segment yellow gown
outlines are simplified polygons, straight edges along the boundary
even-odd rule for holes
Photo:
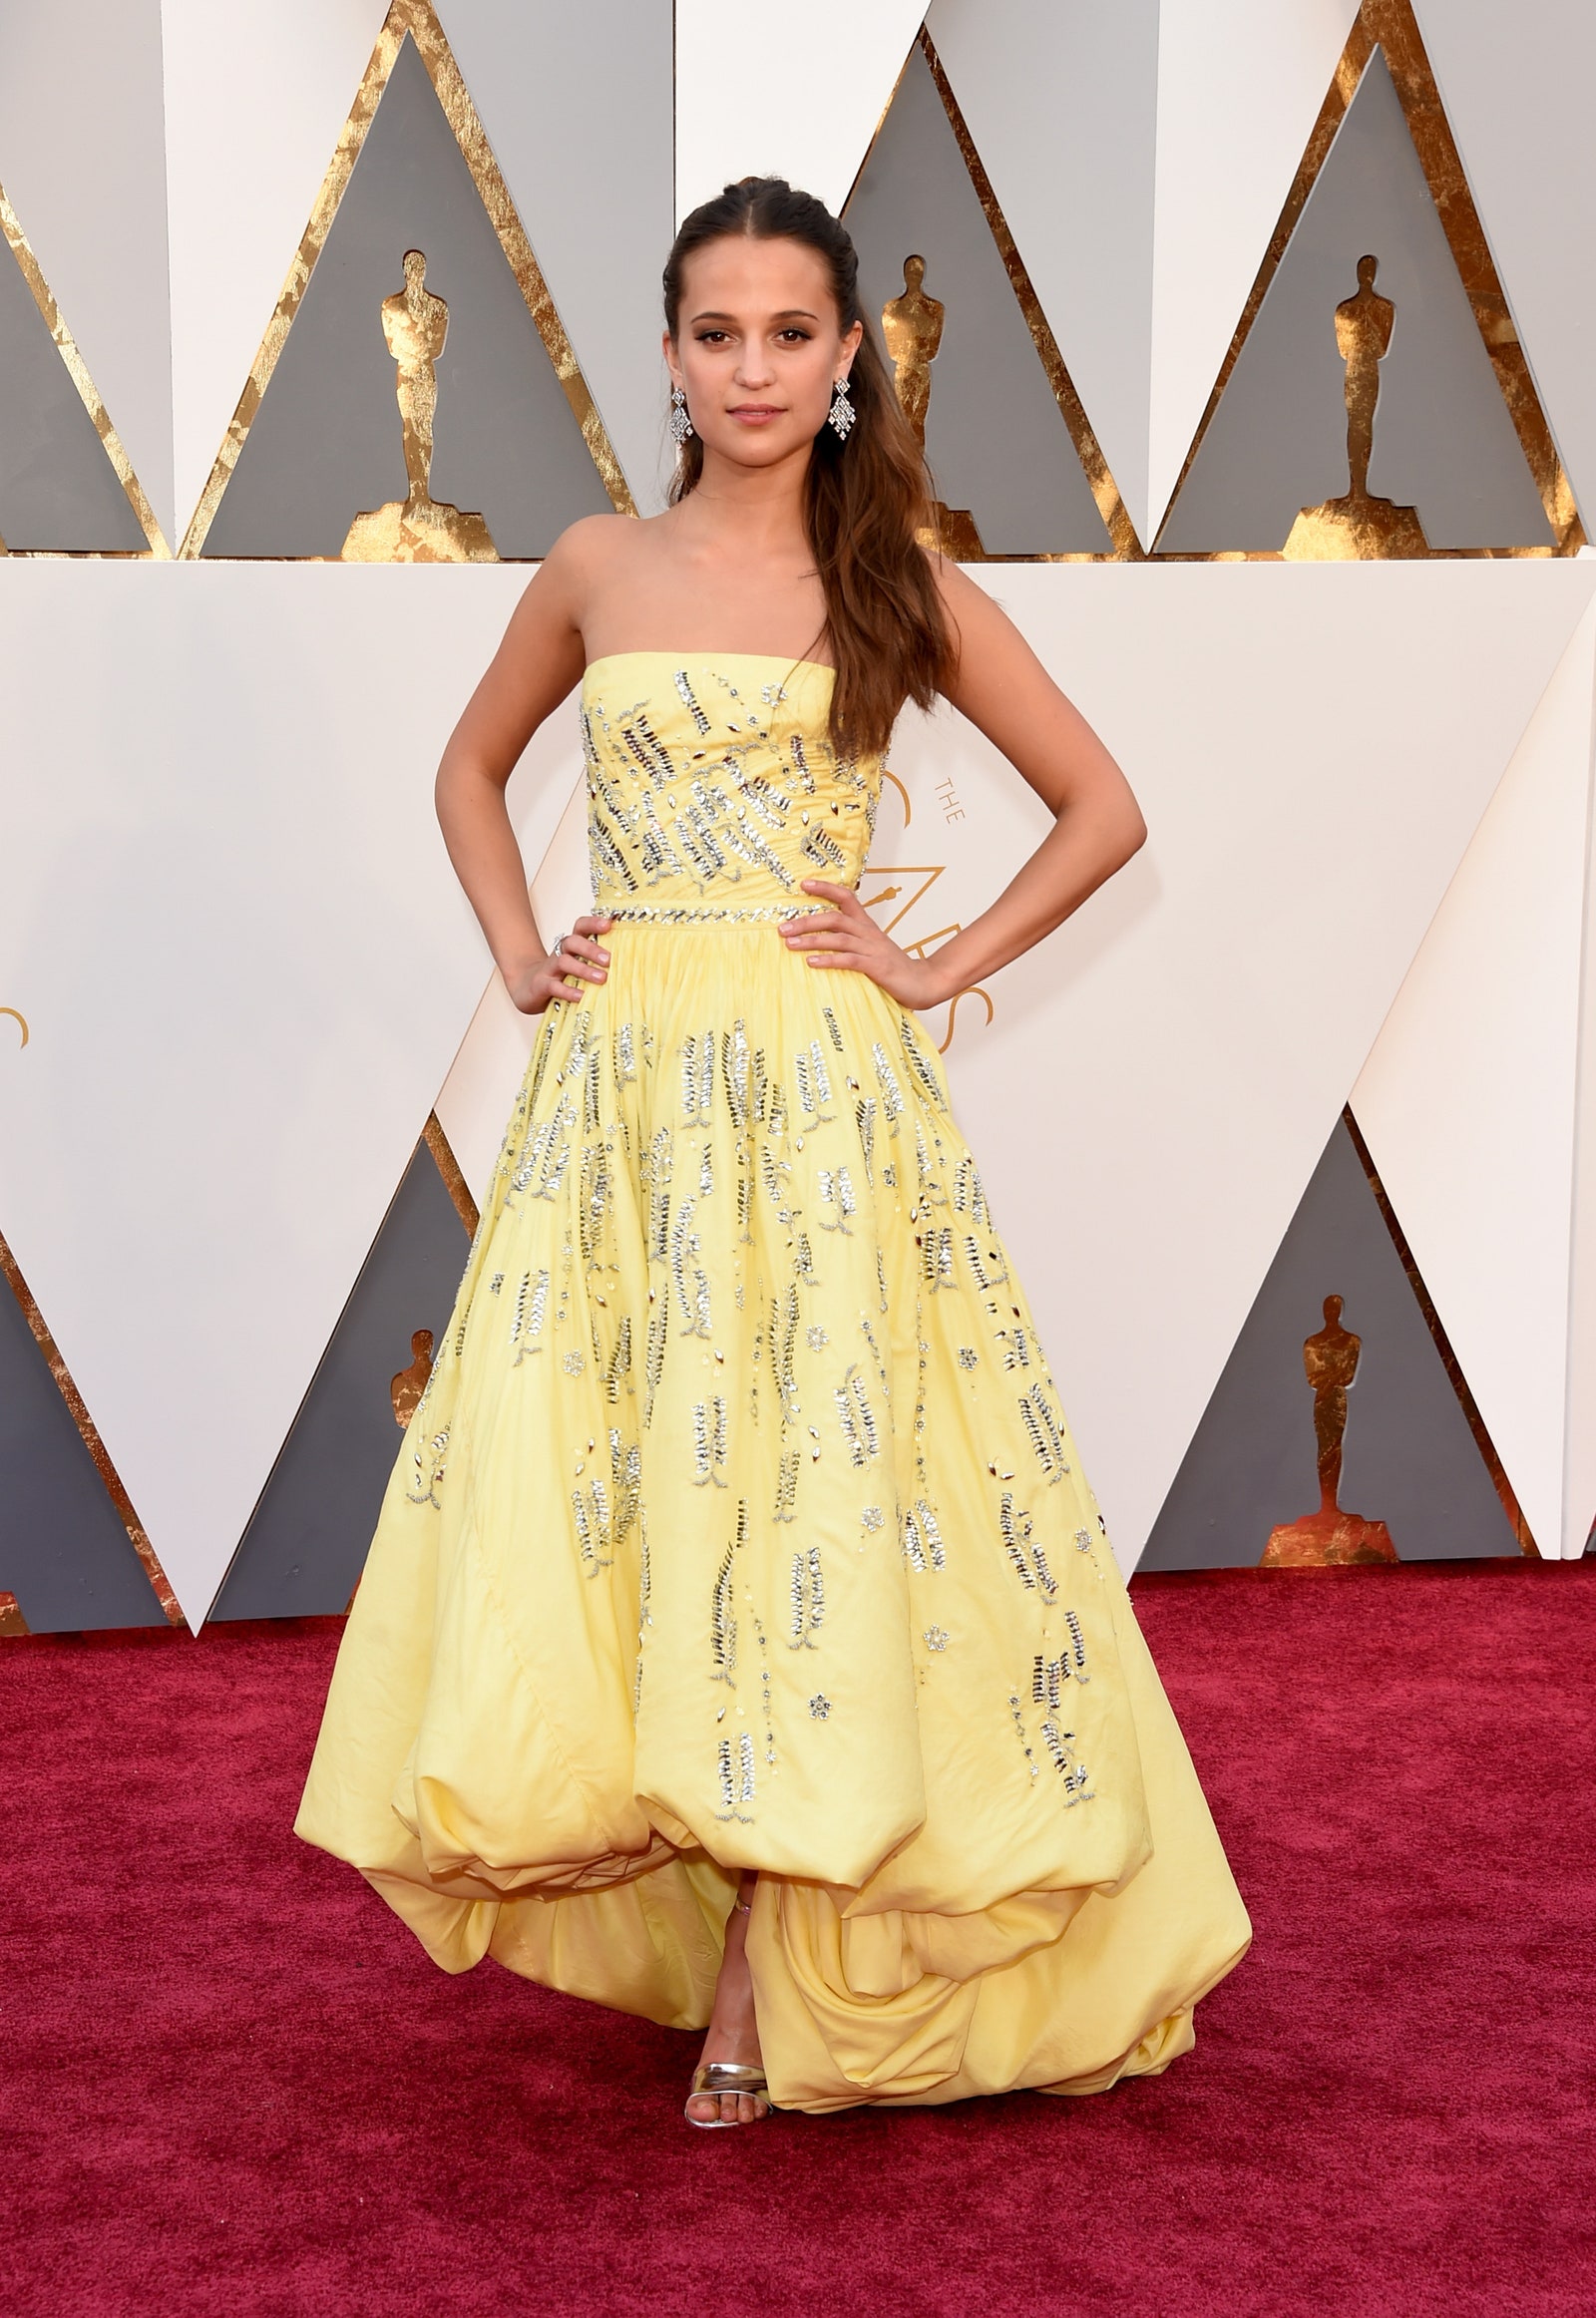
[[[636,652],[591,664],[583,704],[596,906],[614,912],[607,982],[544,1016],[441,1352],[404,1440],[341,1647],[296,1831],[359,1868],[447,1971],[492,1957],[531,1979],[683,2029],[706,2023],[738,1870],[761,1871],[747,1938],[763,2057],[779,2107],[936,2103],[1022,2087],[1081,2094],[1163,2068],[1193,2043],[1192,2006],[1244,1953],[1250,1928],[1179,1732],[1150,1661],[934,1048],[915,1018],[862,973],[809,968],[776,932],[809,875],[856,883],[874,825],[880,767],[837,761],[826,739],[831,671],[763,656]]]

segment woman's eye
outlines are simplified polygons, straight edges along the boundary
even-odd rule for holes
[[[726,333],[720,330],[706,330],[697,333],[696,342],[707,345],[724,341]]]
[[[785,340],[805,343],[809,341],[811,333],[798,327],[794,326],[783,330],[779,335]]]

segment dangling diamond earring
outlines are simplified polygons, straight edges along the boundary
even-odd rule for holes
[[[675,445],[679,448],[692,436],[694,430],[686,406],[685,392],[679,385],[672,390],[669,418],[669,431]]]
[[[839,440],[845,442],[858,414],[847,397],[848,380],[846,375],[835,381],[834,400],[828,415],[829,421]]]

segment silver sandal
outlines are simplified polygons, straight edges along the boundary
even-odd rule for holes
[[[688,2102],[705,2095],[717,2099],[723,2095],[749,2095],[763,2099],[766,2104],[765,2117],[773,2113],[774,2106],[770,2101],[766,2076],[762,2066],[715,2062],[700,2065],[693,2073]],[[684,2116],[690,2125],[707,2129],[738,2125],[744,2121],[719,2117],[704,2121],[691,2116],[688,2108],[684,2108]],[[761,2117],[746,2122],[762,2122]]]

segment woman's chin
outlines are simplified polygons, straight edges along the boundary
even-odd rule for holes
[[[813,436],[785,421],[756,426],[735,423],[723,433],[718,429],[714,437],[705,439],[705,448],[737,466],[764,467],[776,464],[811,445]]]

